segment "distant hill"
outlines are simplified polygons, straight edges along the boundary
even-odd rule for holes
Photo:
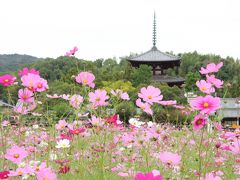
[[[2,54],[4,55],[0,55],[0,73],[2,73],[12,71],[16,71],[20,69],[21,68],[26,65],[34,62],[40,60],[39,58],[32,56],[28,55],[10,54]]]

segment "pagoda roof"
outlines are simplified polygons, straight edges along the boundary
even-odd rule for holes
[[[163,62],[180,61],[181,59],[182,58],[173,55],[162,52],[159,50],[158,50],[156,46],[152,46],[154,47],[150,50],[146,52],[129,59],[129,61],[152,62]]]

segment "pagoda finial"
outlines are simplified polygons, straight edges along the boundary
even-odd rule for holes
[[[154,10],[154,15],[153,28],[153,47],[156,47],[156,14]]]

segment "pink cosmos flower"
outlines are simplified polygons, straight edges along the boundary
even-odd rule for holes
[[[42,162],[40,165],[36,163],[33,165],[33,170],[35,173],[39,173],[42,169],[43,170],[47,168],[46,162]]]
[[[93,126],[102,126],[106,123],[100,118],[98,118],[94,116],[93,115],[90,121]]]
[[[145,174],[141,173],[137,173],[135,177],[134,176],[134,180],[162,180],[162,176],[160,174],[156,176],[154,176],[153,172],[150,172]]]
[[[21,77],[30,73],[32,74],[39,75],[39,71],[38,71],[33,68],[34,69],[29,69],[26,67],[21,70],[19,70],[19,76],[21,76]]]
[[[2,86],[6,86],[6,87],[11,85],[15,83],[14,82],[16,79],[17,78],[9,74],[4,74],[6,75],[0,76],[0,84],[4,85]]]
[[[192,123],[193,125],[193,130],[198,130],[204,127],[208,122],[207,118],[202,115],[197,115],[194,119]]]
[[[200,180],[221,180],[222,178],[215,173],[211,172],[212,173],[207,173],[205,176],[205,178],[200,178]]]
[[[20,163],[23,159],[27,157],[28,153],[25,149],[24,147],[20,147],[15,145],[13,146],[9,149],[7,151],[4,157],[9,160],[16,164]]]
[[[222,86],[224,83],[224,81],[222,81],[219,79],[215,78],[215,75],[209,75],[211,76],[207,75],[206,74],[207,82],[212,84],[213,85],[217,88],[222,88]]]
[[[77,109],[78,107],[79,109],[79,105],[83,102],[83,97],[79,95],[73,95],[70,100],[69,102],[71,106]]]
[[[73,49],[68,52],[66,52],[65,56],[67,56],[74,55],[78,50],[79,49],[75,46]]]
[[[29,73],[30,74],[25,75],[21,77],[22,85],[28,88],[29,90],[34,91],[40,92],[44,91],[48,89],[48,86],[47,81],[42,78],[38,75]]]
[[[221,67],[223,66],[223,62],[220,62],[220,63],[216,65],[217,64],[211,63],[206,66],[206,69],[202,67],[201,66],[201,70],[199,72],[202,74],[206,74],[218,72]]]
[[[145,87],[141,88],[140,93],[138,93],[138,96],[144,100],[146,102],[152,105],[155,101],[155,103],[159,103],[162,100],[163,96],[159,94],[161,94],[161,93],[160,89],[156,88],[152,86],[148,86],[147,88]]]
[[[181,160],[181,156],[180,156],[177,154],[176,154],[169,152],[164,152],[160,153],[160,157],[159,155],[161,161],[165,164],[172,166],[178,165],[179,164]]]
[[[216,130],[221,131],[223,130],[223,128],[220,122],[214,122],[213,124]]]
[[[57,176],[56,175],[52,170],[51,168],[47,168],[40,170],[37,174],[37,179],[40,180],[57,180]]]
[[[27,114],[29,111],[29,110],[26,105],[23,104],[25,103],[18,101],[16,105],[13,109],[14,112],[19,113],[23,115]]]
[[[55,125],[55,128],[58,130],[62,130],[69,124],[64,120],[59,120],[58,124]]]
[[[94,93],[92,92],[89,93],[89,100],[93,105],[95,107],[102,106],[106,106],[108,103],[105,101],[110,98],[109,97],[108,95],[107,97],[107,92],[104,90],[98,90],[100,89],[96,90],[95,91]]]
[[[34,98],[33,95],[34,95],[32,91],[31,91],[26,88],[24,89],[20,89],[18,92],[19,101],[22,102],[34,102]]]
[[[212,88],[212,84],[207,82],[204,80],[199,80],[201,81],[197,81],[196,84],[200,91],[204,92],[202,93],[210,94],[215,92],[215,90],[213,86]]]
[[[234,138],[234,140],[232,144],[230,145],[230,149],[232,153],[236,155],[240,154],[240,140],[238,138]]]
[[[23,167],[19,167],[14,171],[10,171],[9,175],[10,177],[21,176],[26,175],[32,173],[32,169],[28,166],[24,166],[26,167],[21,168]]]
[[[121,94],[121,99],[126,100],[130,100],[129,96],[127,92],[125,92]]]
[[[136,101],[136,105],[142,109],[142,110],[148,114],[153,115],[153,110],[152,112],[151,107],[148,103],[144,103],[140,100],[142,99],[137,99]]]
[[[203,113],[209,114],[214,112],[218,109],[220,108],[220,98],[216,97],[213,97],[209,95],[208,95],[204,97],[200,96],[190,102],[191,107],[196,110],[200,110],[202,114]]]
[[[55,99],[62,98],[62,95],[58,95],[56,94],[52,95],[46,94],[46,98],[47,97],[51,99]]]
[[[95,80],[95,77],[92,73],[88,72],[82,72],[78,74],[75,78],[76,82],[85,86],[90,86],[88,87],[94,88],[95,86],[96,85],[92,82]]]
[[[175,100],[170,100],[166,101],[160,101],[159,104],[167,106],[172,105],[176,105],[177,101]]]

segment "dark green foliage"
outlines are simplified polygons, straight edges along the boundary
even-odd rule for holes
[[[146,84],[150,84],[152,76],[152,74],[151,67],[146,65],[140,65],[140,67],[135,69],[133,69],[133,72],[131,76],[131,79],[134,87],[138,86],[142,83]]]
[[[136,114],[136,111],[134,103],[130,101],[126,101],[119,103],[116,107],[116,113],[119,114],[120,119],[125,123],[128,123],[128,120]]]
[[[201,77],[198,71],[192,71],[194,72],[189,72],[186,76],[185,86],[185,90],[188,92],[196,92],[198,91],[198,87],[196,85],[196,81],[200,80],[201,78]]]

